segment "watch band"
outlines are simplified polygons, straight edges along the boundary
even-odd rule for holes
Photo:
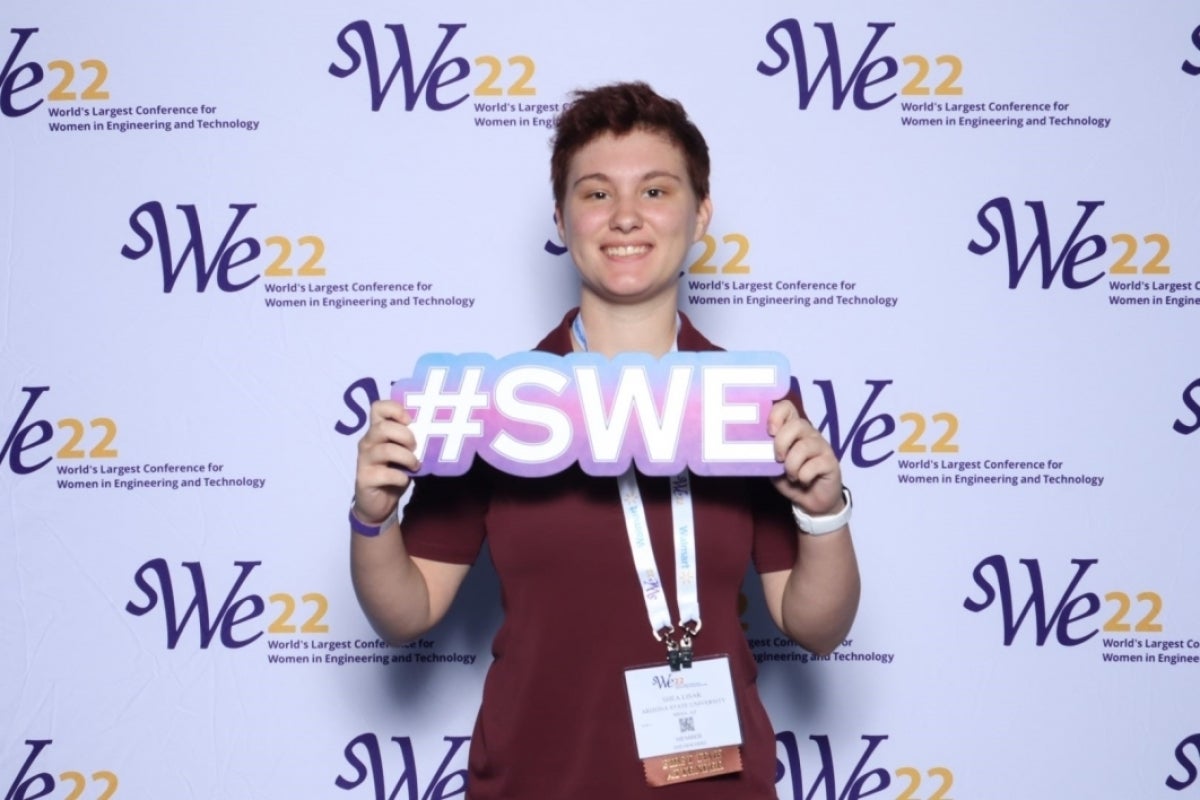
[[[849,488],[843,485],[842,492],[844,503],[843,509],[834,514],[819,516],[811,516],[793,503],[792,510],[795,521],[800,530],[806,534],[817,536],[834,532],[849,523],[852,513],[852,496]]]
[[[377,526],[368,524],[359,519],[354,512],[353,503],[349,512],[349,521],[352,531],[361,535],[369,537],[373,537],[377,536],[397,518],[396,510]]]

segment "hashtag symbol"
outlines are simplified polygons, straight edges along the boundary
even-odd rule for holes
[[[472,418],[473,410],[489,408],[489,395],[479,390],[484,370],[480,367],[468,367],[463,370],[462,379],[458,390],[448,391],[445,387],[449,370],[445,367],[432,367],[427,371],[423,390],[405,394],[404,403],[411,413],[413,420],[410,426],[416,440],[415,456],[423,460],[429,440],[436,438],[443,439],[438,461],[451,462],[459,460],[466,437],[482,437],[483,423]]]

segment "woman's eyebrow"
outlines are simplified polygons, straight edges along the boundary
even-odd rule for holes
[[[679,176],[672,172],[667,170],[653,170],[644,174],[640,180],[644,181],[662,178],[667,178],[681,182],[682,180]],[[596,172],[581,176],[572,183],[573,188],[586,180],[612,181],[606,173]]]

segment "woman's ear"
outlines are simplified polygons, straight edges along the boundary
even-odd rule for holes
[[[700,202],[698,207],[696,229],[693,242],[697,242],[701,240],[706,233],[713,214],[713,205],[710,197],[707,197]]]

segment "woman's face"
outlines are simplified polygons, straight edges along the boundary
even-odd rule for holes
[[[662,134],[636,129],[620,137],[607,132],[589,142],[574,155],[569,167],[563,204],[556,212],[557,229],[582,276],[583,290],[608,303],[631,304],[661,297],[664,292],[674,293],[689,248],[704,235],[713,210],[709,198],[699,202],[688,177],[684,152]]]

